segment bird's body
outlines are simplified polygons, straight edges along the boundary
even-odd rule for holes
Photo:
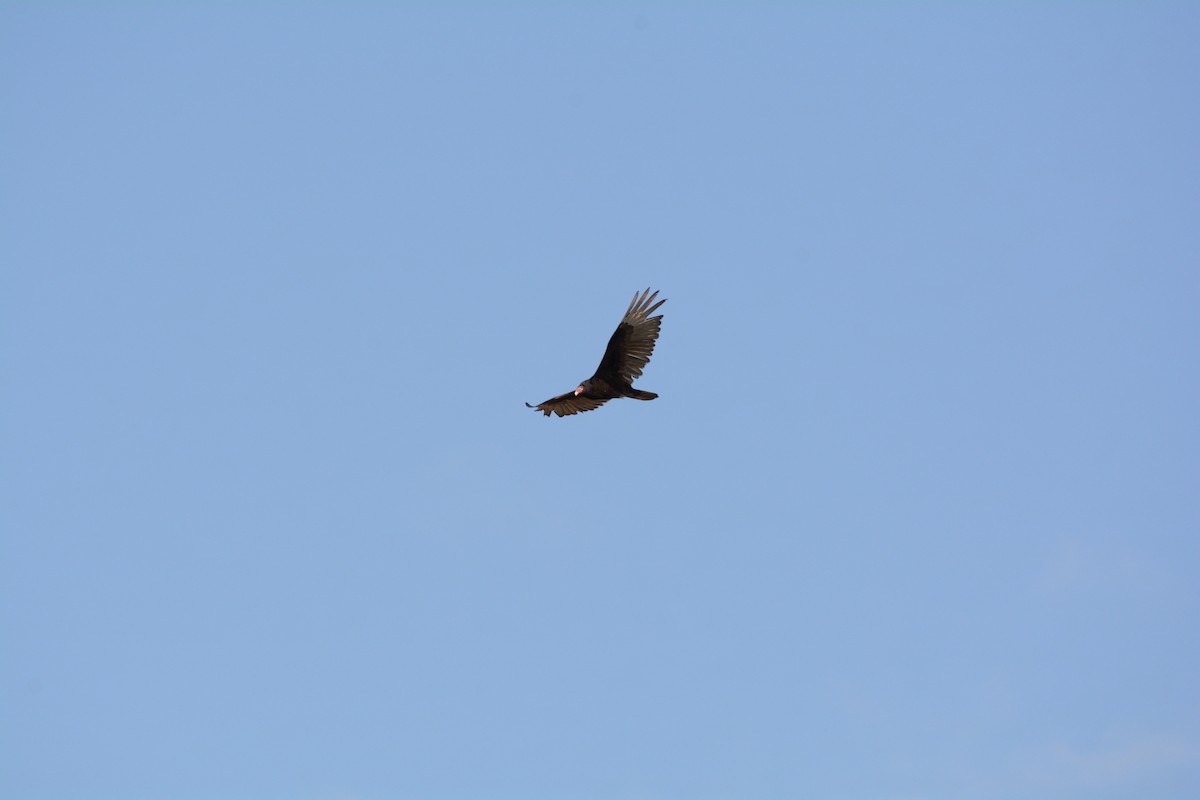
[[[662,314],[652,317],[648,315],[665,303],[665,299],[655,302],[658,292],[651,294],[649,288],[643,293],[635,295],[621,322],[613,333],[601,362],[595,373],[571,392],[552,398],[536,406],[526,403],[527,407],[542,411],[547,417],[554,413],[560,417],[593,410],[609,400],[624,397],[645,400],[655,399],[658,394],[633,388],[631,383],[640,377],[652,354],[660,329]]]

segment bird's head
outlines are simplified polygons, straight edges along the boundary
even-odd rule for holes
[[[574,391],[574,396],[578,396],[585,391],[585,387],[581,383]]]

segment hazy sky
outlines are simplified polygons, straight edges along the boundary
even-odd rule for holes
[[[975,800],[1166,799],[1200,797],[1200,5],[1188,3],[345,3],[4,3],[0,17],[0,795],[29,800]],[[590,376],[633,292],[651,285],[669,298],[658,350],[639,385],[661,397],[549,421],[526,408]]]

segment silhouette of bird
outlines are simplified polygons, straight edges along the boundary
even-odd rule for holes
[[[648,316],[664,303],[666,299],[654,302],[658,292],[651,294],[648,287],[644,293],[636,293],[626,312],[610,339],[604,355],[595,373],[572,391],[549,399],[535,406],[525,403],[527,407],[542,411],[548,418],[553,412],[561,417],[596,409],[611,399],[626,397],[642,400],[654,400],[658,394],[633,388],[631,383],[640,377],[652,354],[660,329],[662,315]]]

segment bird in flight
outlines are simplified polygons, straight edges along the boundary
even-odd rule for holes
[[[561,417],[596,409],[610,399],[626,397],[642,400],[654,400],[658,394],[633,388],[631,383],[640,377],[652,354],[659,333],[662,315],[648,316],[664,303],[666,299],[654,302],[658,292],[651,294],[648,287],[644,293],[636,293],[624,316],[611,337],[601,362],[595,373],[572,391],[549,399],[535,406],[525,403],[527,407],[542,411],[548,418],[553,412]]]

